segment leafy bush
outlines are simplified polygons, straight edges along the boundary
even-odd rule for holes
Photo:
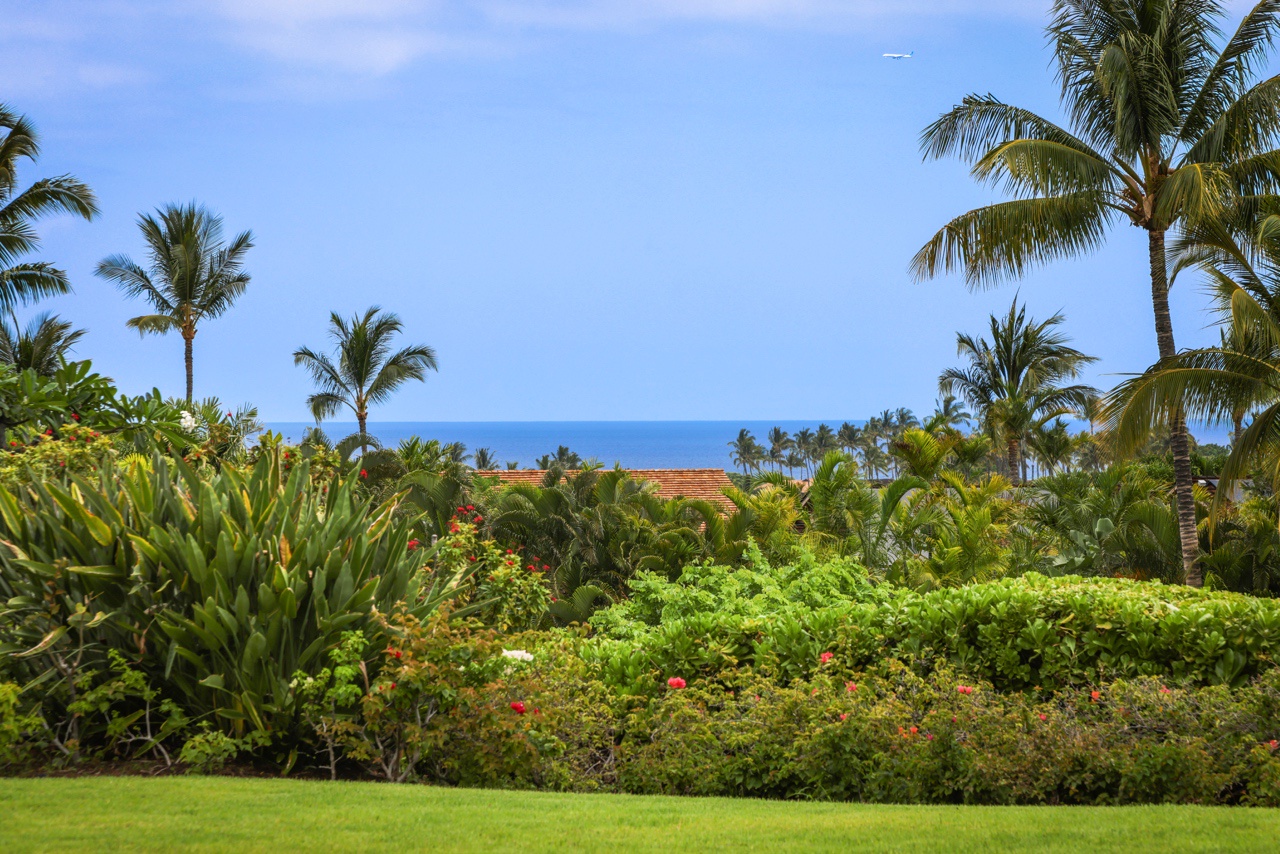
[[[0,682],[0,769],[10,768],[23,764],[31,754],[35,746],[35,734],[42,730],[42,722],[38,716],[24,709],[20,702],[21,689],[17,684],[10,682]]]
[[[382,625],[392,642],[385,652],[381,675],[368,689],[361,702],[359,722],[342,730],[337,738],[349,757],[364,763],[373,775],[395,782],[418,779],[445,781],[462,785],[531,784],[541,757],[555,754],[558,743],[545,732],[546,724],[540,709],[523,701],[528,694],[513,658],[503,655],[503,646],[495,632],[451,621],[442,613],[425,625],[410,615],[398,615]]]
[[[427,624],[399,622],[402,637],[388,648],[381,677],[369,686],[343,748],[384,779],[655,794],[854,800],[873,802],[1027,804],[1214,803],[1280,805],[1280,671],[1274,670],[1241,687],[1172,688],[1157,679],[1124,680],[1054,692],[1002,693],[943,664],[923,676],[901,662],[889,661],[849,679],[827,660],[811,678],[782,685],[748,669],[725,672],[721,680],[692,683],[675,676],[652,696],[626,695],[592,676],[570,635],[548,635],[528,662],[516,665],[494,633],[438,618]]]
[[[40,689],[45,720],[77,722],[68,709],[111,671],[107,651],[115,649],[190,715],[237,739],[259,730],[287,743],[298,712],[290,683],[296,673],[320,670],[327,650],[337,645],[343,632],[366,627],[374,610],[429,614],[463,579],[433,579],[424,568],[427,551],[408,548],[412,527],[391,502],[370,508],[347,482],[312,486],[305,463],[285,477],[278,454],[266,454],[245,476],[233,469],[205,473],[158,457],[150,467],[104,471],[94,480],[74,476],[69,484],[37,481],[15,492],[0,489],[0,590],[9,606],[0,616],[0,666],[9,677]],[[67,738],[80,739],[74,725]]]
[[[1280,674],[1274,672],[1248,688],[1169,689],[1155,680],[1119,681],[1092,691],[1068,691],[1046,697],[994,692],[988,684],[968,685],[944,668],[923,679],[902,665],[890,665],[850,682],[823,677],[784,688],[748,676],[731,684],[667,691],[630,713],[616,753],[618,790],[641,793],[802,797],[880,802],[951,803],[1276,803],[1275,775],[1280,772],[1276,738],[1280,728]]]
[[[1066,687],[1125,677],[1159,676],[1181,684],[1239,684],[1272,667],[1280,654],[1280,602],[1239,595],[1110,579],[1047,578],[1038,574],[922,594],[871,587],[862,573],[849,563],[820,564],[808,559],[793,566],[771,567],[757,557],[747,569],[735,571],[713,566],[691,567],[675,582],[644,573],[631,583],[632,598],[596,615],[591,622],[600,634],[583,645],[582,653],[606,682],[631,692],[653,693],[668,675],[716,678],[724,671],[748,665],[782,683],[817,672],[822,652],[833,653],[831,666],[850,673],[890,658],[902,658],[923,674],[944,663],[996,684],[1001,690]]]
[[[24,443],[32,437],[78,424],[121,439],[138,450],[154,448],[157,440],[182,444],[178,410],[164,401],[158,390],[136,398],[120,394],[110,379],[94,372],[90,361],[66,362],[47,378],[30,369],[18,371],[10,365],[0,365],[0,449],[9,449],[11,440]]]
[[[0,454],[0,484],[12,489],[29,480],[42,480],[62,477],[68,474],[90,475],[105,461],[114,459],[116,454],[111,442],[105,435],[94,429],[72,425],[63,429],[56,435],[51,428],[48,433],[35,436],[25,443],[15,438],[9,439],[10,453]]]
[[[523,555],[514,549],[501,549],[494,540],[481,540],[477,535],[475,507],[459,507],[449,522],[448,535],[438,542],[432,563],[438,575],[451,578],[469,576],[473,582],[465,588],[455,602],[454,616],[474,614],[486,625],[501,631],[522,631],[536,627],[546,618],[551,599],[545,576],[550,567],[541,563],[538,558]]]

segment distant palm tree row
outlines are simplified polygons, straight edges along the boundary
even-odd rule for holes
[[[860,426],[846,421],[836,430],[822,423],[815,430],[801,429],[793,436],[778,426],[769,430],[765,446],[746,428],[730,444],[732,462],[747,475],[768,471],[809,478],[832,450],[844,450],[857,460],[866,478],[898,477],[902,464],[924,440],[919,434],[945,438],[959,466],[973,470],[1000,470],[1015,486],[1037,470],[1051,474],[1076,464],[1095,469],[1102,463],[1101,445],[1093,440],[1092,424],[1099,418],[1098,390],[1075,381],[1083,367],[1096,360],[1069,346],[1067,338],[1057,329],[1065,320],[1059,313],[1040,323],[1027,316],[1026,308],[1015,300],[1006,314],[989,318],[989,338],[962,333],[957,334],[958,352],[966,364],[945,370],[939,378],[940,399],[933,414],[922,424],[909,408],[884,411]],[[1092,427],[1087,434],[1072,435],[1064,416],[1087,420]],[[986,459],[994,445],[1004,456],[997,465]]]
[[[919,426],[919,421],[910,409],[900,408],[896,410],[886,410],[860,426],[846,421],[836,431],[823,422],[816,429],[802,428],[793,435],[780,427],[772,427],[767,434],[767,446],[760,443],[749,429],[741,429],[736,439],[729,443],[733,463],[745,473],[758,473],[765,470],[784,471],[791,476],[811,477],[815,469],[831,450],[845,450],[858,458],[867,477],[893,476],[897,470],[897,463],[888,453],[890,445],[906,430]]]

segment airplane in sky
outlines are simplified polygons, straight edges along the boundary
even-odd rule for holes
[[[908,59],[913,57],[914,51],[906,54],[894,53],[887,53],[883,54],[883,58],[889,58],[895,60],[899,60]]]

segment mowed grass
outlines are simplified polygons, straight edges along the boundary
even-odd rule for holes
[[[604,795],[579,795],[266,779],[86,777],[0,780],[0,852],[87,850],[287,851],[398,850],[527,852],[576,850],[620,852],[734,850],[787,851],[911,850],[1004,852],[1009,851],[1275,851],[1280,844],[1280,810],[1186,807],[1000,807],[892,806]]]

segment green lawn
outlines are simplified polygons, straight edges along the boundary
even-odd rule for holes
[[[1136,850],[1275,851],[1280,830],[1280,810],[1180,807],[1042,808],[878,806],[738,800],[529,793],[352,783],[216,778],[0,779],[0,851],[91,850],[493,850],[504,852],[583,850],[610,851],[740,849],[768,850],[942,850],[996,852],[1015,850],[1056,851]]]

